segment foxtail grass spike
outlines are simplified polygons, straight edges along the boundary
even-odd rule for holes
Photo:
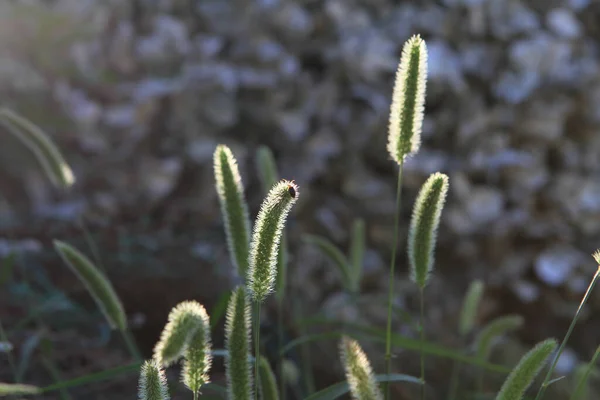
[[[383,398],[376,381],[368,359],[359,344],[354,340],[347,337],[343,337],[340,343],[340,349],[342,362],[344,366],[347,380],[350,388],[351,395],[353,400],[382,400]]]
[[[262,204],[255,223],[250,249],[248,277],[248,287],[253,301],[261,302],[272,292],[276,276],[276,269],[279,246],[282,233],[289,212],[299,197],[299,188],[293,181],[282,180],[274,185],[267,195]]]
[[[424,288],[428,282],[429,276],[433,268],[435,247],[437,236],[437,231],[449,184],[448,178],[445,174],[437,173],[433,173],[423,185],[416,199],[410,225],[408,243],[408,250],[411,278],[420,288]]]
[[[349,270],[350,274],[350,290],[356,294],[360,291],[360,286],[361,282],[365,248],[365,225],[363,219],[357,218],[353,224],[352,239],[350,247],[350,256],[351,262]]]
[[[486,360],[490,354],[493,344],[494,339],[523,327],[524,319],[521,315],[508,315],[499,317],[493,320],[484,327],[479,334],[476,340],[476,346],[477,356],[481,359]]]
[[[40,388],[36,386],[25,384],[18,384],[4,383],[0,382],[0,397],[9,396],[32,395],[39,394],[42,392]]]
[[[33,153],[53,185],[66,189],[71,187],[75,181],[73,173],[71,169],[64,159],[59,150],[45,132],[36,125],[13,111],[5,108],[0,108],[0,121],[7,129],[11,133],[27,146]]]
[[[56,250],[64,261],[75,273],[83,283],[94,299],[97,305],[104,315],[112,329],[118,329],[123,332],[127,329],[127,318],[121,302],[109,280],[103,275],[89,259],[76,249],[70,245],[61,241],[56,240],[53,242]]]
[[[598,265],[599,269],[600,267],[600,249],[599,249],[595,251],[592,256]]]
[[[247,297],[244,288],[241,286],[234,290],[230,299],[227,311],[225,329],[225,343],[227,352],[226,361],[226,374],[227,380],[228,400],[249,400],[253,397],[252,384],[251,367],[249,362],[250,350],[250,337],[251,333],[250,320],[250,310]]]
[[[186,351],[189,343],[192,338],[208,319],[204,307],[196,301],[183,301],[172,308],[168,316],[168,321],[163,330],[160,338],[154,348],[154,353],[153,358],[162,366],[167,367],[180,359]]]
[[[250,224],[248,208],[244,195],[244,190],[236,159],[230,149],[225,144],[218,145],[214,153],[214,171],[217,191],[221,208],[221,212],[224,220],[225,229],[229,252],[232,262],[236,268],[240,277],[245,278],[248,267],[248,256],[250,236]]]
[[[544,366],[548,360],[548,358],[558,345],[557,341],[553,339],[548,339],[539,343],[525,355],[521,359],[517,365],[508,376],[497,395],[496,400],[521,400],[527,389]]]
[[[400,63],[397,71],[390,112],[389,125],[388,151],[394,161],[401,165],[407,156],[414,154],[419,150],[423,118],[425,99],[427,72],[427,51],[425,41],[418,35],[414,35],[407,41],[403,47]]]
[[[459,321],[459,333],[463,337],[471,332],[474,328],[478,310],[482,295],[483,295],[484,286],[483,282],[479,280],[475,280],[470,285],[464,299]]]
[[[259,366],[259,384],[260,400],[279,400],[277,384],[275,376],[269,364],[268,360],[263,357],[260,357]]]
[[[142,366],[139,380],[138,393],[138,400],[168,400],[169,398],[167,383],[165,375],[159,363],[155,360],[146,360]]]
[[[209,371],[211,367],[212,357],[211,351],[210,328],[209,316],[203,306],[199,314],[200,319],[198,328],[194,334],[190,337],[187,347],[184,353],[184,359],[182,371],[182,382],[197,396],[202,386],[210,382]]]

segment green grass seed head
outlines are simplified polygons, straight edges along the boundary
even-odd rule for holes
[[[88,291],[94,299],[97,305],[106,318],[112,329],[118,329],[124,332],[127,328],[127,320],[125,312],[121,302],[109,280],[103,275],[89,259],[76,249],[70,245],[62,241],[54,240],[54,247],[64,261],[75,273],[83,283]]]
[[[422,187],[415,202],[409,231],[408,244],[408,250],[411,279],[418,284],[420,288],[424,288],[428,282],[429,276],[433,268],[435,247],[437,236],[437,231],[449,184],[448,177],[444,174],[438,173],[434,173],[427,180]]]
[[[198,394],[202,386],[210,382],[209,371],[211,367],[212,360],[209,317],[203,306],[199,314],[200,320],[199,326],[195,333],[190,338],[183,355],[184,357],[182,372],[182,382],[193,392]]]
[[[401,164],[407,156],[415,153],[419,150],[423,118],[426,88],[427,68],[427,51],[425,41],[418,35],[414,35],[407,41],[403,47],[400,63],[397,72],[393,93],[393,97],[390,111],[389,124],[388,151],[394,161]]]
[[[71,187],[75,181],[74,174],[58,149],[45,132],[36,125],[11,110],[4,108],[0,108],[0,121],[7,129],[11,133],[29,148],[33,153],[53,185],[67,189]]]
[[[462,337],[470,333],[474,328],[480,301],[482,297],[484,289],[484,283],[480,280],[475,280],[470,284],[464,299],[459,321],[459,332]]]
[[[477,354],[479,358],[484,360],[488,358],[492,348],[495,339],[501,336],[517,330],[524,325],[524,318],[519,315],[505,315],[497,318],[493,320],[484,327],[479,334],[475,342]]]
[[[248,255],[250,235],[250,224],[248,208],[244,195],[244,190],[236,159],[230,149],[225,145],[221,144],[216,147],[214,154],[214,172],[217,191],[224,223],[229,252],[232,262],[237,269],[239,276],[245,278],[248,267]]]
[[[262,204],[256,220],[250,248],[248,278],[248,287],[253,301],[261,302],[272,292],[277,273],[277,263],[279,246],[284,226],[289,212],[299,197],[299,188],[293,181],[282,180],[274,185],[267,195]]]
[[[383,400],[382,394],[375,379],[369,360],[357,341],[344,336],[340,343],[340,350],[342,362],[344,366],[347,381],[349,385],[351,395],[353,400]]]
[[[9,396],[17,396],[34,395],[39,394],[42,392],[41,388],[33,385],[23,384],[13,383],[15,384],[0,382],[0,397]]]
[[[250,322],[250,309],[248,303],[248,299],[244,288],[241,286],[234,290],[230,298],[226,316],[225,331],[225,343],[227,354],[225,361],[228,396],[228,400],[251,400],[253,393],[252,388],[252,384],[251,366],[249,361],[250,351],[250,337],[251,333]]]
[[[279,400],[278,389],[276,379],[267,359],[261,356],[259,363],[259,391],[261,400]]]
[[[495,400],[521,400],[527,389],[544,366],[552,352],[557,348],[557,341],[553,339],[548,339],[539,343],[527,353],[523,356],[515,368],[511,372],[503,384]]]
[[[192,337],[207,321],[208,317],[203,306],[195,301],[183,301],[175,306],[170,312],[168,316],[168,321],[162,331],[161,336],[154,349],[154,359],[160,364],[166,367],[179,360],[184,354]]]
[[[168,400],[169,398],[167,383],[164,373],[159,363],[155,360],[147,360],[142,364],[138,387],[138,400]]]
[[[595,260],[599,267],[600,269],[600,249],[599,249],[595,251],[592,256],[593,256],[594,260]]]

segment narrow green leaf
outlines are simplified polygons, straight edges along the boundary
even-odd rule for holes
[[[349,265],[349,276],[350,290],[354,293],[359,293],[362,275],[365,249],[365,225],[363,219],[358,218],[353,222],[352,238],[350,246],[350,256],[351,262]]]
[[[350,388],[347,381],[337,383],[309,396],[304,400],[334,400],[344,395],[350,391]],[[375,375],[374,379],[379,383],[388,382],[407,382],[421,385],[422,381],[418,378],[412,376],[400,374],[390,374],[388,375]]]
[[[41,389],[37,386],[24,384],[20,384],[0,383],[0,397],[22,395],[33,395],[41,393]]]
[[[315,235],[304,235],[303,239],[306,243],[311,244],[319,248],[337,267],[341,275],[343,285],[346,289],[350,287],[350,280],[349,261],[340,249],[337,247],[327,239],[323,237]]]
[[[250,224],[248,208],[244,195],[244,190],[236,159],[230,149],[225,145],[221,144],[216,147],[214,154],[214,171],[216,186],[224,222],[230,258],[240,277],[245,278],[248,270],[248,258],[250,235]]]
[[[36,125],[14,112],[5,108],[0,108],[0,121],[7,129],[11,133],[25,144],[33,153],[48,177],[55,186],[66,188],[71,187],[75,180],[72,171],[57,148],[47,135]]]
[[[468,334],[473,330],[481,298],[483,294],[484,286],[483,282],[479,280],[474,280],[470,285],[464,299],[459,321],[459,332],[462,337]]]
[[[149,360],[144,362],[141,368],[138,389],[138,398],[141,400],[168,400],[169,398],[167,383],[165,375],[159,363],[155,360]]]
[[[410,225],[408,241],[408,250],[411,279],[418,284],[420,288],[424,288],[427,283],[434,264],[434,254],[437,237],[437,231],[448,188],[448,178],[445,174],[437,173],[433,173],[423,185],[416,199]]]
[[[598,346],[590,362],[578,370],[577,377],[578,375],[577,383],[573,392],[569,400],[583,400],[587,399],[588,386],[587,383],[590,375],[595,368],[597,360],[600,355],[600,346]]]
[[[226,317],[225,334],[226,349],[228,353],[225,360],[228,394],[229,392],[228,400],[250,400],[253,394],[252,385],[251,367],[249,362],[251,329],[250,324],[250,309],[244,287],[240,286],[235,289],[231,295]]]
[[[76,249],[70,245],[62,241],[54,240],[54,247],[64,261],[76,274],[85,286],[94,299],[97,305],[102,312],[112,328],[124,331],[127,329],[127,318],[121,302],[109,280],[103,275],[89,259]]]
[[[16,251],[11,251],[4,259],[0,268],[0,286],[2,286],[10,280],[12,276],[14,268],[16,256]]]
[[[273,290],[277,272],[277,261],[281,237],[287,217],[292,207],[296,202],[299,196],[298,186],[292,181],[282,180],[273,186],[262,203],[260,210],[256,219],[250,247],[248,278],[248,288],[253,301],[262,302]]]
[[[479,334],[476,341],[477,356],[483,360],[487,360],[491,351],[495,339],[503,335],[505,335],[522,327],[524,320],[522,316],[516,315],[508,315],[499,317],[493,320],[484,327]]]
[[[222,293],[219,297],[210,314],[211,316],[210,321],[211,329],[215,329],[215,328],[223,316],[225,315],[231,294],[228,290],[227,292]]]
[[[496,400],[521,400],[526,391],[548,360],[548,358],[558,345],[557,341],[553,339],[548,339],[539,343],[525,355],[521,359],[517,365],[508,376],[497,395]]]
[[[357,341],[344,336],[340,343],[340,350],[342,362],[344,367],[351,394],[354,400],[382,400],[383,396],[374,378],[374,374],[371,367],[369,360]]]
[[[279,398],[278,389],[276,379],[274,374],[268,362],[265,358],[261,356],[259,363],[259,391],[261,400],[278,400]]]

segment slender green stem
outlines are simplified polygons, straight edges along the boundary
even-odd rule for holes
[[[199,392],[195,391],[193,393],[193,400],[198,400],[198,393]]]
[[[600,266],[594,276],[576,312],[565,336],[557,352],[542,384],[534,400],[541,400],[549,384],[549,381],[562,352],[570,336],[579,317],[580,313],[588,299],[600,275]]]
[[[258,400],[259,382],[259,368],[260,346],[260,315],[261,303],[257,300],[255,303],[256,310],[255,321],[255,359],[254,363],[255,367],[255,400]]]
[[[448,392],[448,400],[455,400],[459,385],[460,371],[462,364],[458,361],[454,360],[452,365],[452,369],[450,386]]]
[[[18,378],[19,378],[16,367],[12,351],[12,349],[6,353],[9,364],[11,371],[15,377],[15,382],[19,384]],[[0,340],[4,342],[9,343],[1,321],[0,322]]]
[[[423,348],[424,342],[424,288],[421,287],[419,295],[420,297],[420,330],[419,328],[420,336],[420,355],[421,377],[422,382],[421,389],[421,400],[425,400],[425,361]]]
[[[141,354],[130,331],[127,329],[128,330],[121,331],[124,341],[129,352],[136,362],[140,362],[143,361]]]
[[[283,347],[283,301],[282,297],[277,299],[278,319],[277,323],[278,325],[278,345],[280,351]],[[284,360],[284,356],[285,355],[281,354],[279,360],[279,374],[280,396],[281,400],[285,400],[286,396],[285,389],[285,380],[283,368]]]
[[[394,231],[392,251],[390,267],[389,284],[388,307],[386,338],[386,351],[385,355],[386,365],[386,374],[391,374],[391,343],[392,309],[394,286],[394,280],[396,257],[398,242],[399,218],[401,210],[401,191],[402,181],[403,161],[399,165],[396,196],[396,203],[394,221]],[[385,400],[389,400],[389,383],[385,382]]]

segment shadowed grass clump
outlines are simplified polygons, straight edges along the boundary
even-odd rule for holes
[[[138,387],[138,400],[168,400],[169,398],[167,383],[164,373],[159,363],[155,360],[147,360],[142,364]]]
[[[347,380],[349,384],[351,393],[353,400],[382,400],[383,398],[376,381],[370,364],[366,355],[358,343],[354,340],[347,337],[343,337],[340,343],[340,350],[342,362],[345,370]]]
[[[64,261],[76,274],[85,286],[94,299],[97,305],[104,315],[112,328],[124,331],[127,329],[127,318],[121,302],[109,280],[103,275],[89,259],[76,249],[70,245],[61,241],[55,240],[54,247]]]
[[[239,276],[245,279],[248,267],[248,256],[250,236],[250,224],[248,208],[244,195],[244,190],[236,159],[230,149],[226,146],[221,144],[216,147],[214,154],[214,172],[217,191],[224,223],[229,252],[232,263],[237,269]]]
[[[209,318],[203,306],[198,315],[200,319],[197,330],[190,338],[186,349],[184,352],[184,359],[182,371],[182,382],[194,393],[194,399],[196,399],[202,386],[210,382],[209,371],[211,367],[212,359],[211,351],[210,328]]]
[[[251,332],[250,323],[250,310],[244,288],[241,285],[232,292],[227,310],[225,330],[225,338],[227,354],[226,359],[226,367],[228,398],[230,400],[250,400],[252,397],[252,382],[251,369],[249,360],[250,354],[250,336]]]

